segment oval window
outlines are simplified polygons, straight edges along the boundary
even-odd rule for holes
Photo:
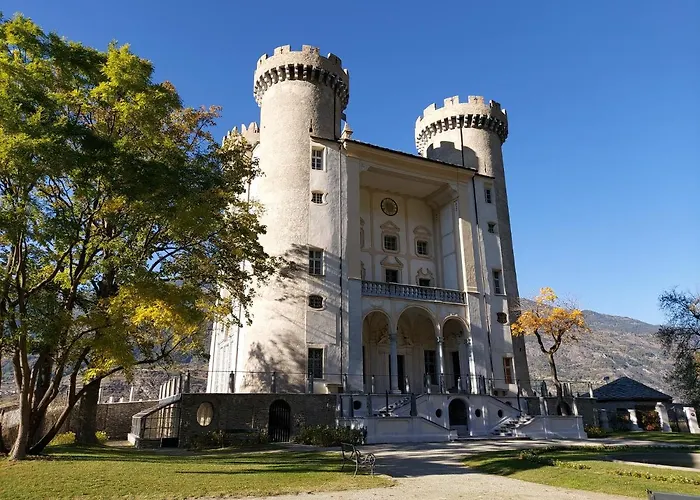
[[[437,418],[441,418],[442,414],[442,410],[441,409],[437,409],[435,412],[435,414]]]
[[[481,417],[482,411],[481,413],[481,409],[476,409],[475,412],[475,416],[477,417]]]
[[[353,401],[353,409],[356,410],[360,410],[362,407],[362,402],[358,400],[354,400],[356,401]]]
[[[503,410],[499,409],[497,413],[498,417],[498,418],[502,418],[503,416]]]
[[[199,407],[196,414],[199,425],[203,427],[210,425],[213,417],[213,405],[209,402],[202,402]]]

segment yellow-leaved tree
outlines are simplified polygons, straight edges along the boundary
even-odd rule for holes
[[[564,404],[562,384],[558,376],[555,360],[555,356],[564,342],[577,340],[576,334],[589,332],[590,330],[585,321],[583,312],[572,304],[562,302],[550,287],[541,288],[539,295],[534,300],[534,306],[529,310],[524,311],[511,327],[512,333],[516,335],[534,335],[541,350],[547,357],[557,393],[557,403],[559,410],[562,414],[568,414],[568,406]]]

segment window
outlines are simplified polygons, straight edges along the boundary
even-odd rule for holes
[[[418,285],[422,287],[430,287],[431,285],[431,280],[428,278],[419,278],[418,281]]]
[[[399,271],[395,269],[385,269],[385,282],[390,283],[398,283],[399,281]]]
[[[322,275],[323,267],[323,250],[309,249],[309,275]]]
[[[436,374],[436,350],[424,350],[424,366],[425,374],[430,376],[431,380],[431,384],[437,384],[438,382]]]
[[[316,309],[321,309],[323,306],[323,299],[321,296],[317,295],[310,295],[308,298],[308,303],[309,307]]]
[[[319,348],[308,348],[308,374],[314,378],[323,378],[323,349]]]
[[[494,270],[492,271],[493,275],[493,286],[494,294],[503,294],[503,289],[501,271],[499,270]]]
[[[384,250],[394,252],[398,252],[398,237],[394,235],[384,235],[383,240]]]
[[[312,151],[311,162],[311,166],[312,170],[323,170],[323,149],[314,148]]]
[[[503,357],[504,378],[506,384],[513,384],[514,382],[512,362],[512,357]]]
[[[312,203],[317,204],[322,204],[324,196],[323,193],[319,192],[313,192],[312,195]]]
[[[494,222],[488,222],[488,232],[494,234],[496,233],[496,223]]]
[[[416,251],[417,255],[424,256],[428,256],[429,254],[428,245],[428,241],[426,240],[416,240]]]
[[[493,202],[493,198],[492,191],[491,187],[486,187],[485,190],[485,201],[490,204]]]
[[[508,320],[507,318],[507,314],[504,312],[497,312],[496,314],[497,318],[497,322],[502,324],[506,324]]]

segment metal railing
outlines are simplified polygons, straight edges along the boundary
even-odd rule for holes
[[[460,304],[466,304],[466,293],[462,291],[439,288],[418,286],[394,283],[368,281],[362,280],[362,294],[370,296],[393,297],[412,300],[442,302]]]

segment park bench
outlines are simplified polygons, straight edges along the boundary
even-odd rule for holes
[[[696,496],[677,494],[671,493],[657,492],[653,492],[647,489],[648,500],[691,500],[700,498],[700,497]]]
[[[341,470],[344,469],[346,462],[354,463],[355,467],[355,471],[353,475],[354,478],[360,468],[365,468],[369,469],[372,476],[373,476],[376,459],[372,453],[363,453],[358,450],[355,445],[348,443],[341,443],[341,451],[343,464]]]

